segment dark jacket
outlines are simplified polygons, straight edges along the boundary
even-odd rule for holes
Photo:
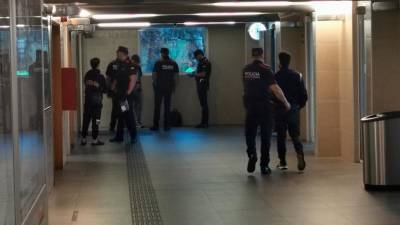
[[[307,93],[302,76],[297,72],[293,70],[286,68],[282,69],[276,73],[275,77],[278,84],[281,88],[285,95],[288,101],[292,106],[293,107],[297,107],[301,108],[305,106],[308,97]]]

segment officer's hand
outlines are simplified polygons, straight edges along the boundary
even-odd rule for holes
[[[285,105],[286,109],[286,111],[290,111],[291,109],[291,105],[288,101]]]

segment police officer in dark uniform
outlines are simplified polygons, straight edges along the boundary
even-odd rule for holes
[[[127,47],[119,47],[118,52],[117,50],[118,56],[116,77],[113,84],[113,89],[115,93],[118,106],[118,119],[117,132],[115,137],[109,141],[114,142],[122,142],[124,137],[124,125],[128,128],[131,140],[131,143],[136,143],[136,135],[137,137],[136,124],[134,114],[133,99],[132,94],[135,88],[136,83],[137,79],[137,72],[135,67],[132,63],[129,58],[129,53]]]
[[[202,112],[201,123],[195,127],[198,128],[208,128],[209,122],[209,117],[208,96],[208,92],[210,83],[211,69],[211,64],[208,59],[204,56],[204,52],[199,49],[194,52],[194,55],[198,62],[197,70],[194,74],[194,76],[196,80],[197,91],[199,99],[200,104],[202,109]]]
[[[100,62],[99,58],[92,58],[90,62],[92,69],[87,72],[84,79],[85,89],[85,100],[83,117],[82,134],[81,145],[86,145],[87,142],[86,139],[90,122],[92,123],[92,136],[93,140],[92,145],[104,145],[104,143],[98,140],[100,119],[101,118],[102,104],[103,95],[106,91],[106,82],[104,77],[98,69]]]
[[[117,59],[110,62],[108,66],[107,67],[106,73],[107,79],[107,94],[112,100],[112,107],[110,123],[110,131],[114,132],[117,123],[119,108],[119,104],[115,94],[113,90],[112,89],[112,85],[115,81],[118,68],[118,57],[117,55]],[[122,46],[121,45],[118,49],[122,48]],[[118,51],[117,54],[118,55]]]
[[[255,48],[251,50],[254,61],[246,66],[243,71],[244,96],[243,98],[246,111],[245,132],[247,148],[247,152],[249,159],[247,169],[250,174],[255,171],[257,159],[256,142],[257,130],[259,126],[261,129],[261,159],[260,166],[262,174],[270,174],[269,162],[270,160],[269,153],[273,119],[272,110],[272,95],[282,102],[288,111],[291,107],[280,88],[276,83],[274,76],[270,67],[263,63],[263,48]]]
[[[159,124],[161,109],[161,105],[164,100],[164,131],[170,131],[169,117],[171,105],[171,99],[173,91],[175,87],[175,78],[179,73],[179,68],[176,62],[169,57],[169,50],[166,48],[161,48],[161,59],[156,62],[154,67],[153,74],[153,83],[155,95],[154,117],[153,120],[153,127],[149,128],[153,131],[159,131]]]
[[[295,71],[294,71],[289,68],[291,57],[288,53],[283,52],[279,54],[280,68],[276,75],[276,79],[278,84],[282,89],[287,99],[292,106],[290,111],[285,111],[284,107],[280,104],[276,107],[276,129],[278,137],[277,140],[278,153],[280,161],[278,168],[282,170],[287,170],[286,151],[286,137],[288,132],[291,138],[297,154],[298,164],[298,170],[302,171],[305,169],[306,165],[304,158],[303,146],[300,140],[300,109],[304,107],[308,98],[306,89],[301,75]]]

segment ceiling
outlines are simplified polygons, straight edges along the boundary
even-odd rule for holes
[[[312,11],[312,8],[305,6],[282,6],[248,7],[218,7],[210,4],[218,1],[204,0],[199,1],[193,0],[188,1],[182,0],[169,1],[165,0],[80,0],[79,4],[76,1],[64,0],[45,0],[45,5],[55,5],[59,8],[68,8],[68,10],[62,10],[56,15],[61,16],[71,16],[71,13],[77,15],[82,8],[93,14],[155,14],[162,15],[157,17],[142,19],[129,19],[111,20],[114,22],[143,22],[143,21],[155,23],[179,23],[187,21],[206,22],[218,22],[225,21],[246,22],[263,21],[261,22],[278,21],[281,17],[288,18],[296,18],[293,20],[298,20],[308,13]],[[247,12],[256,12],[263,13],[259,15],[243,16],[231,16],[227,17],[213,16],[204,17],[194,16],[195,13],[218,13]],[[98,21],[92,19],[92,23],[98,23]],[[111,22],[111,21],[101,21],[104,22]]]

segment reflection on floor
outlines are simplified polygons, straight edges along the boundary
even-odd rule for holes
[[[253,175],[248,175],[245,170],[246,163],[245,146],[243,142],[242,130],[237,128],[215,128],[208,130],[177,129],[168,134],[161,132],[157,134],[143,132],[140,139],[158,201],[164,225],[297,225],[301,224],[316,225],[398,225],[400,220],[400,193],[368,193],[363,190],[361,168],[359,164],[348,163],[335,159],[317,159],[308,154],[308,167],[306,173],[300,175],[295,169],[295,159],[293,151],[289,151],[289,171],[283,172],[274,170],[272,176],[262,177],[258,171]],[[82,148],[70,157],[70,161],[65,170],[57,176],[55,190],[50,199],[50,225],[84,224],[89,225],[131,225],[125,153],[122,146],[108,144],[96,149],[89,147]],[[272,151],[273,165],[277,164],[274,143]]]

